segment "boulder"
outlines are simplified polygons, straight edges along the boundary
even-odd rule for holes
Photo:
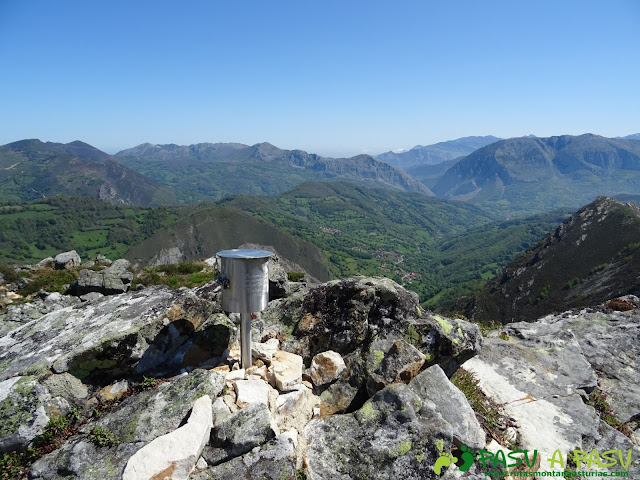
[[[559,315],[549,315],[531,324],[520,323],[510,324],[507,333],[532,346],[540,336],[547,342],[565,331],[572,332],[574,340],[581,346],[582,356],[589,364],[598,381],[598,387],[607,395],[607,401],[615,412],[619,420],[624,423],[640,416],[640,384],[637,373],[640,369],[640,358],[637,353],[640,349],[640,310],[603,312],[599,309],[584,309],[569,312]],[[594,385],[593,381],[587,386],[587,390]],[[628,301],[634,301],[630,295]]]
[[[61,253],[57,255],[54,260],[55,264],[55,269],[71,269],[81,265],[81,261],[80,257],[75,250],[72,250],[67,252]]]
[[[68,441],[59,449],[44,456],[32,464],[29,471],[31,478],[46,480],[60,480],[61,474],[70,478],[112,480],[121,480],[124,467],[129,458],[137,451],[144,446],[144,443],[122,443],[109,447],[97,446],[84,435],[80,435]]]
[[[453,434],[451,425],[443,419],[432,402],[423,400],[406,385],[392,385],[381,390],[369,400],[355,413],[330,416],[310,421],[304,431],[308,443],[304,461],[307,466],[306,476],[311,480],[367,478],[374,479],[399,478],[420,480],[439,478],[433,468],[437,458],[443,452],[450,452]]]
[[[204,480],[253,478],[264,480],[294,480],[298,478],[296,474],[296,453],[298,432],[293,429],[279,435],[265,444],[261,447],[256,447],[248,453],[242,456],[234,458],[224,463],[206,469],[191,477],[194,480]]]
[[[75,403],[88,397],[88,388],[78,379],[68,373],[57,374],[59,375],[54,374],[46,378],[43,382],[44,385],[53,396],[58,396],[64,398],[71,403]]]
[[[217,421],[211,433],[210,443],[204,449],[203,456],[209,465],[216,465],[248,452],[255,447],[263,444],[276,436],[279,432],[267,406],[261,403],[246,406],[220,423],[219,425]]]
[[[374,341],[371,345],[367,362],[367,368],[369,375],[367,383],[367,389],[370,396],[379,390],[390,384],[399,382],[408,383],[418,373],[425,362],[426,356],[412,345],[402,339],[394,340],[389,338],[387,339]]]
[[[482,391],[497,404],[502,405],[503,413],[515,420],[519,448],[531,450],[537,449],[542,458],[550,458],[555,450],[559,450],[565,458],[570,451],[581,448],[587,438],[597,439],[599,418],[594,409],[583,402],[581,392],[595,388],[596,378],[575,337],[570,331],[558,331],[543,333],[544,328],[528,340],[518,339],[515,330],[507,329],[510,337],[509,342],[496,338],[486,338],[482,353],[464,363],[463,368],[475,376]]]
[[[136,452],[128,461],[122,476],[122,480],[146,480],[150,478],[162,478],[167,476],[174,480],[186,480],[192,471],[208,439],[212,425],[212,402],[210,396],[204,395],[195,401],[190,415],[186,424],[172,432],[157,438]]]
[[[48,480],[59,479],[61,471],[76,478],[103,478],[109,480],[121,480],[126,463],[137,451],[155,439],[175,431],[185,423],[196,401],[205,395],[214,398],[221,393],[225,380],[219,373],[197,369],[189,374],[182,375],[172,381],[163,383],[154,390],[147,390],[127,398],[117,407],[81,428],[80,434],[67,441],[62,447],[44,456],[31,466],[32,477]],[[96,446],[91,440],[90,432],[96,427],[113,436],[117,444],[110,446]],[[208,412],[214,411],[209,402]]]
[[[313,382],[316,386],[328,384],[339,378],[346,369],[345,363],[342,357],[339,353],[330,351],[320,353],[313,357],[311,364],[309,373]]]
[[[454,385],[447,378],[440,366],[433,365],[415,377],[409,384],[409,388],[421,398],[433,402],[443,419],[452,425],[454,442],[458,445],[465,445],[475,450],[484,448],[486,443],[486,436],[464,394]]]
[[[114,295],[123,293],[128,290],[133,279],[133,274],[127,270],[131,264],[127,260],[119,259],[112,263],[111,266],[99,271],[84,269],[80,271],[78,280],[72,284],[71,289],[74,295],[81,296],[94,292],[106,295]]]

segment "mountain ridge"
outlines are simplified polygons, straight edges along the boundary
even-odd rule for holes
[[[501,208],[505,211],[527,210],[531,213],[560,206],[577,207],[593,200],[596,195],[608,195],[640,193],[640,143],[631,140],[607,138],[591,134],[577,136],[566,135],[542,138],[529,138],[525,137],[503,140],[479,149],[453,165],[433,186],[434,193],[440,197],[467,201],[490,208]]]
[[[111,156],[85,143],[77,141],[66,144],[50,142],[42,142],[36,139],[29,139],[11,143],[0,147],[0,201],[27,201],[59,195],[80,195],[107,200],[113,203],[147,206],[175,203],[175,194],[171,188],[160,184],[119,163]]]
[[[265,141],[251,146],[234,143],[204,143],[182,146],[173,144],[161,145],[144,144],[116,153],[116,157],[121,163],[154,179],[201,199],[218,200],[229,194],[278,194],[306,181],[328,180],[332,179],[367,182],[373,184],[380,184],[400,190],[419,192],[433,197],[431,190],[400,169],[368,155],[359,155],[348,158],[335,158],[325,157],[299,150],[283,150]],[[269,163],[269,170],[263,169],[264,163]],[[177,178],[177,171],[183,176]]]

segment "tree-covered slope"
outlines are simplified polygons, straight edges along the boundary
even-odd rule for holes
[[[130,206],[116,205],[97,199],[82,197],[56,197],[50,199],[17,205],[0,205],[0,263],[33,263],[62,252],[74,249],[84,258],[94,257],[100,253],[110,258],[119,258],[133,246],[157,231],[169,226],[179,218],[179,212],[173,209],[159,208],[143,208]]]
[[[51,143],[44,143],[38,140],[25,140],[8,144],[0,147],[0,202],[23,202],[60,195],[69,195],[84,196],[102,199],[117,204],[148,206],[176,203],[176,196],[171,188],[160,184],[118,163],[109,155],[91,146],[78,141],[67,144]]]
[[[462,300],[458,304],[458,308],[473,318],[483,322],[500,321],[504,323],[525,320],[530,321],[549,313],[567,310],[571,308],[598,304],[616,296],[640,293],[640,207],[630,203],[625,204],[608,197],[600,197],[563,222],[556,230],[541,240],[537,246],[519,257],[507,266],[501,274],[488,283],[485,289],[476,296]]]

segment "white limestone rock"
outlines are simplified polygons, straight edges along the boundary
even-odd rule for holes
[[[163,478],[167,477],[173,480],[186,480],[194,468],[208,440],[212,426],[212,402],[210,396],[206,395],[196,400],[187,424],[170,433],[157,438],[134,454],[127,463],[122,478],[124,480],[147,480],[151,478]]]

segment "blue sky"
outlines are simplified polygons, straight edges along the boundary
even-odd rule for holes
[[[25,138],[64,142],[80,139],[111,153],[145,142],[158,143],[239,142],[249,144],[267,141],[283,148],[297,148],[330,156],[376,153],[472,135],[520,136],[594,133],[612,137],[640,132],[640,2],[636,1],[339,1],[128,1],[0,0],[0,145]]]

